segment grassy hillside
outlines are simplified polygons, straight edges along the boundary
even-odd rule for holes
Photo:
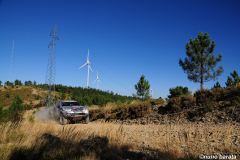
[[[48,122],[36,121],[36,111],[38,114],[42,110],[19,110],[22,112],[16,112],[17,108],[21,109],[20,97],[28,102],[34,99],[36,94],[42,94],[43,90],[39,88],[23,87],[19,88],[1,88],[1,95],[4,104],[12,104],[8,112],[2,112],[5,117],[6,123],[0,123],[0,159],[60,159],[90,159],[94,160],[105,159],[156,159],[181,160],[179,159],[195,160],[199,159],[199,154],[216,155],[223,154],[228,155],[235,154],[240,152],[239,139],[239,130],[240,126],[237,118],[240,114],[235,110],[239,108],[239,87],[234,87],[226,89],[213,89],[212,91],[204,90],[202,93],[196,92],[195,96],[181,96],[170,99],[167,106],[160,107],[160,104],[167,104],[161,99],[152,99],[144,102],[137,100],[125,102],[118,101],[114,102],[108,102],[105,106],[101,107],[94,106],[95,110],[90,111],[91,120],[101,119],[110,120],[132,121],[144,118],[148,121],[155,117],[154,121],[160,121],[162,117],[167,120],[163,123],[158,123],[159,125],[143,123],[147,125],[134,125],[131,121],[131,125],[116,125],[113,123],[106,123],[92,122],[85,126],[90,128],[84,129],[84,124],[69,124],[63,127],[55,122]],[[207,113],[215,114],[215,111],[224,113],[225,114],[217,113],[213,120],[207,121],[214,116],[212,115],[209,119]],[[225,111],[225,109],[234,107],[235,111]],[[230,114],[231,121],[226,119],[225,115]],[[12,103],[10,99],[19,92],[19,96],[15,96]],[[225,119],[220,123],[217,119]],[[13,123],[12,119],[16,121],[22,123]],[[189,121],[195,117],[196,121]],[[16,120],[16,114],[20,117]],[[189,113],[192,117],[186,117]],[[62,96],[57,93],[57,97]],[[230,102],[225,104],[225,100]],[[199,121],[199,116],[203,117]],[[5,96],[8,92],[9,96]],[[221,99],[221,103],[217,104]],[[179,114],[179,117],[174,116]]]
[[[42,88],[38,88],[33,86],[14,86],[13,88],[11,87],[0,86],[0,106],[3,106],[3,108],[6,108],[10,106],[15,96],[18,95],[23,99],[23,103],[26,104],[27,104],[31,107],[39,106],[43,105],[39,102],[42,100],[43,90]],[[59,98],[60,98],[60,94],[59,92],[55,92],[55,95]],[[66,99],[70,99],[70,95],[68,94],[66,94]]]

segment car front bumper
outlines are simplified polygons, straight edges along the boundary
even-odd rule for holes
[[[90,114],[84,113],[66,113],[62,115],[65,116],[63,117],[69,120],[79,120],[84,119],[90,116],[88,115]]]

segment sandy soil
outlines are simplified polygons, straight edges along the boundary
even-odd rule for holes
[[[37,90],[33,88],[32,91],[33,89],[32,94],[38,95],[36,94],[38,94]]]

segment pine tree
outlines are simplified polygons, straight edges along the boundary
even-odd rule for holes
[[[18,82],[19,84],[19,80],[17,78],[14,82],[15,86],[19,85]]]
[[[220,76],[223,71],[224,71],[222,66],[221,64],[215,72],[214,67],[216,67],[217,62],[221,61],[222,57],[222,53],[220,53],[218,59],[214,54],[214,49],[216,45],[214,39],[213,41],[208,37],[210,37],[207,33],[203,34],[203,32],[199,32],[199,35],[194,40],[190,39],[190,43],[188,42],[187,41],[186,49],[186,53],[188,57],[187,59],[186,57],[184,63],[180,58],[179,63],[179,64],[182,68],[188,75],[188,80],[196,82],[201,83],[201,91],[203,88],[203,83],[212,80],[217,80],[217,77]],[[212,74],[210,73],[210,69],[214,73]]]
[[[216,86],[214,83],[214,88],[221,88],[221,86],[217,80]]]
[[[229,87],[233,85],[235,85],[240,82],[240,77],[239,79],[238,74],[234,69],[233,74],[231,71],[230,74],[232,77],[232,78],[228,76],[227,82],[225,82],[226,86]]]
[[[148,98],[150,98],[149,90],[150,88],[149,81],[147,81],[146,82],[145,77],[143,74],[142,76],[137,84],[135,84],[135,89],[137,90],[137,94],[138,96],[142,96],[142,101],[143,99],[143,97]]]

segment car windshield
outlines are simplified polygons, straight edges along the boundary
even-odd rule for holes
[[[73,106],[71,105],[75,106],[79,106],[81,105],[77,102],[62,102],[62,106]]]

